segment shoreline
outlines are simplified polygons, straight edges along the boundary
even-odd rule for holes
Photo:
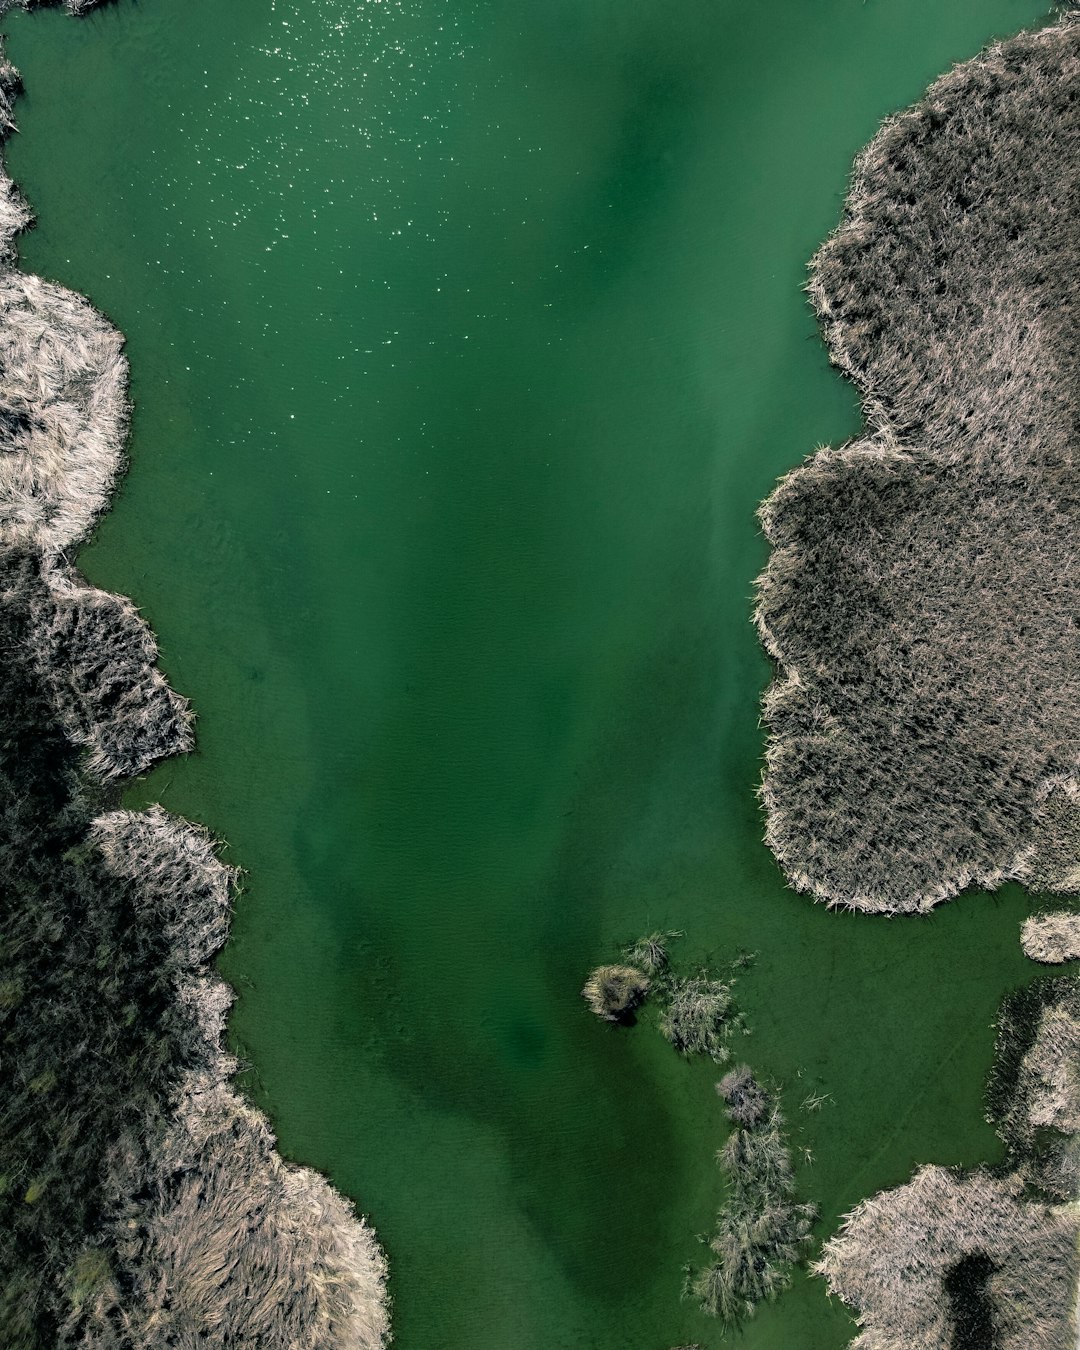
[[[1042,30],[1000,42],[937,80],[915,106],[888,119],[856,161],[841,223],[813,258],[808,289],[832,362],[859,390],[866,430],[839,449],[822,449],[781,480],[758,513],[773,554],[758,584],[755,624],[776,671],[762,705],[768,733],[762,788],[767,841],[791,886],[830,906],[886,915],[925,913],[973,884],[992,890],[1009,880],[1060,894],[1078,889],[1080,769],[1072,623],[1080,596],[1071,574],[1077,493],[1078,362],[1071,332],[1080,254],[1074,225],[1080,128],[1070,96],[1080,76],[1080,18],[1073,9]],[[1004,1166],[966,1171],[921,1166],[908,1182],[860,1202],[825,1246],[814,1271],[854,1310],[861,1331],[851,1346],[886,1350],[971,1344],[1070,1350],[1080,1341],[1080,1002],[1075,975],[1019,992],[1002,1005],[986,1116],[1007,1147]],[[1029,918],[1020,940],[1031,959],[1058,964],[1080,953],[1076,915],[1051,913]]]
[[[105,1116],[88,1124],[100,1173],[83,1179],[86,1231],[51,1231],[38,1203],[59,1165],[28,1183],[21,1220],[38,1226],[41,1249],[62,1252],[64,1265],[18,1276],[39,1302],[0,1315],[10,1345],[89,1344],[117,1347],[196,1343],[206,1333],[284,1347],[380,1349],[390,1340],[386,1261],[371,1227],[320,1173],[282,1160],[267,1119],[228,1084],[239,1067],[222,1043],[233,992],[210,965],[227,938],[237,874],[219,859],[209,833],[156,807],[142,813],[102,809],[120,786],[161,759],[193,749],[193,713],[158,671],[154,636],[129,600],[88,586],[70,560],[106,508],[124,466],[129,414],[123,336],[80,295],[18,270],[14,238],[32,219],[11,178],[0,167],[0,429],[7,451],[0,466],[0,562],[10,580],[0,590],[22,643],[8,654],[50,713],[56,750],[65,766],[54,795],[72,845],[63,856],[86,889],[89,919],[100,910],[122,942],[126,923],[149,944],[140,970],[156,997],[150,1012],[131,1004],[124,1017],[165,1059],[147,1068],[148,1105],[111,1138]],[[12,132],[19,75],[0,55],[0,136]],[[49,1133],[49,1071],[29,1084],[27,1112],[40,1114]],[[5,1006],[26,1010],[34,992],[13,976]],[[90,10],[94,0],[65,0],[72,15]],[[126,1119],[133,1111],[120,1101],[108,1109]],[[21,1],[0,0],[0,19]],[[65,1061],[59,1074],[83,1072]]]

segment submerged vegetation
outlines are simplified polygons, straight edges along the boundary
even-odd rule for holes
[[[817,1211],[813,1205],[798,1203],[789,1145],[783,1130],[783,1116],[747,1066],[743,1065],[728,1073],[717,1086],[735,1128],[717,1157],[728,1187],[725,1202],[718,1215],[716,1231],[708,1243],[716,1259],[691,1279],[690,1288],[706,1313],[732,1325],[753,1314],[759,1303],[774,1299],[790,1284],[791,1268],[806,1252]]]
[[[764,703],[770,733],[763,790],[768,841],[792,884],[831,904],[888,912],[925,910],[974,882],[988,888],[1014,877],[1043,889],[1075,889],[1079,836],[1077,803],[1080,708],[1075,627],[1080,581],[1074,567],[1080,370],[1076,163],[1080,160],[1076,89],[1080,25],[1074,15],[1039,33],[1019,35],[941,78],[916,107],[888,121],[857,162],[843,222],[814,259],[810,290],[832,357],[861,391],[870,434],[837,450],[822,450],[781,482],[760,512],[773,554],[759,585],[756,619],[764,643],[780,669]]]
[[[235,879],[204,832],[162,812],[107,811],[110,786],[191,745],[191,713],[157,670],[154,637],[127,600],[88,588],[69,565],[68,554],[104,508],[121,464],[128,409],[122,338],[85,300],[13,269],[13,236],[29,217],[11,182],[0,172],[0,815],[0,1060],[0,1343],[8,1350],[56,1350],[69,1345],[125,1350],[219,1344],[299,1350],[378,1350],[388,1339],[386,1264],[372,1232],[320,1175],[282,1162],[266,1120],[228,1087],[237,1066],[220,1045],[232,992],[207,969],[227,935]],[[17,76],[0,58],[0,122],[9,131]]]

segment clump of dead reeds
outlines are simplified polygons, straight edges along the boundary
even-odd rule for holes
[[[1080,914],[1070,911],[1054,911],[1031,916],[1022,925],[1021,942],[1024,953],[1031,959],[1046,964],[1059,964],[1080,959]]]
[[[731,1070],[716,1084],[717,1093],[726,1102],[728,1116],[734,1124],[742,1128],[752,1128],[760,1124],[767,1114],[770,1106],[768,1094],[758,1081],[748,1065],[742,1064]]]
[[[642,971],[632,966],[618,965],[604,965],[591,972],[582,991],[582,995],[591,1011],[603,1020],[616,1023],[626,1021],[645,1000],[649,991],[649,979]]]
[[[1077,528],[1080,363],[1074,171],[1080,145],[1073,90],[1080,53],[1080,23],[1071,15],[1052,27],[1002,43],[938,81],[916,107],[886,123],[856,164],[843,222],[814,259],[809,289],[834,361],[859,386],[870,433],[839,450],[823,450],[784,479],[760,511],[773,553],[759,584],[755,622],[779,673],[763,704],[770,731],[763,788],[768,841],[792,884],[831,904],[888,912],[924,910],[973,883],[992,888],[1010,877],[1074,888],[1080,843],[1076,797],[1080,718],[1073,618],[1080,604],[1080,580],[1071,564]]]
[[[670,930],[651,932],[634,942],[624,949],[625,957],[629,965],[639,968],[652,979],[664,979],[670,969],[670,945],[684,935],[681,931]]]
[[[732,1325],[752,1315],[759,1303],[774,1299],[790,1284],[791,1268],[805,1255],[816,1213],[815,1206],[798,1202],[789,1146],[783,1130],[783,1117],[745,1064],[727,1074],[717,1087],[735,1127],[717,1158],[727,1183],[726,1199],[709,1245],[716,1259],[691,1279],[689,1287],[706,1313]]]
[[[706,1054],[719,1064],[729,1059],[729,1040],[736,1029],[746,1030],[734,997],[734,974],[721,978],[704,969],[687,976],[678,973],[671,965],[669,950],[671,942],[683,936],[680,931],[653,932],[622,949],[629,964],[602,965],[591,973],[582,992],[588,1006],[597,1016],[612,1022],[627,1021],[648,996],[658,1011],[657,1024],[662,1034],[679,1053],[688,1056]],[[743,953],[733,964],[732,969],[744,967],[751,959]]]
[[[724,1063],[730,1057],[729,1042],[733,1029],[739,1024],[731,983],[703,974],[671,981],[659,1022],[661,1032],[677,1051],[685,1055],[707,1054],[715,1063]]]
[[[232,991],[207,971],[226,936],[235,880],[205,832],[159,810],[99,812],[97,783],[62,713],[34,638],[43,589],[40,558],[0,549],[0,961],[0,1031],[4,1040],[4,1092],[0,1101],[0,1271],[0,1344],[27,1350],[92,1344],[102,1350],[194,1344],[221,1327],[230,1344],[378,1350],[386,1338],[385,1264],[371,1231],[316,1173],[289,1168],[277,1157],[267,1124],[227,1087],[236,1065],[221,1046]]]

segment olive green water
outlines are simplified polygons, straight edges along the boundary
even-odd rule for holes
[[[685,928],[685,959],[759,951],[739,990],[753,1033],[738,1052],[783,1082],[806,1195],[821,1203],[823,1236],[849,1206],[925,1161],[973,1163],[997,1155],[980,1107],[997,1000],[1030,973],[1016,942],[1026,897],[969,895],[928,919],[893,922],[830,914],[787,891],[759,838],[757,701],[768,672],[749,623],[751,582],[766,558],[753,510],[779,473],[858,426],[853,395],[830,370],[799,291],[806,259],[838,217],[849,161],[877,124],[949,64],[1043,13],[1036,0],[317,0],[126,0],[77,24],[51,13],[7,21],[28,88],[9,160],[43,223],[22,249],[27,266],[87,293],[128,334],[136,408],[130,477],[82,563],[94,581],[134,596],[159,633],[166,670],[200,712],[198,754],[164,767],[130,793],[209,823],[249,875],[223,966],[241,994],[232,1028],[288,1156],[320,1166],[373,1218],[390,1257],[400,1350],[660,1350],[692,1339],[713,1350],[726,1340],[679,1295],[683,1263],[697,1260],[722,1192],[712,1156],[725,1135],[708,1065],[681,1063],[648,1023],[617,1031],[588,1018],[577,995],[586,969],[648,926]],[[846,1343],[852,1323],[803,1275],[742,1334],[747,1350],[832,1350]],[[832,1095],[820,1114],[798,1109],[811,1089]]]

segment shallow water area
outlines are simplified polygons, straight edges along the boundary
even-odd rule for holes
[[[612,1029],[588,1017],[577,993],[588,969],[648,927],[685,929],[681,962],[758,952],[737,986],[752,1034],[736,1052],[783,1083],[804,1194],[822,1205],[821,1237],[853,1203],[927,1161],[972,1163],[998,1155],[980,1103],[1000,995],[1034,974],[1017,941],[1028,897],[968,895],[927,919],[890,921],[830,913],[787,891],[759,837],[757,700],[769,672],[749,622],[751,584],[766,556],[752,513],[779,473],[858,428],[856,399],[829,367],[800,291],[806,259],[838,218],[849,162],[883,116],[911,101],[939,71],[1045,12],[1019,0],[784,0],[773,6],[723,0],[444,2],[121,0],[76,25],[53,13],[10,16],[11,53],[28,84],[8,158],[42,223],[23,243],[24,265],[86,293],[128,336],[136,406],[130,477],[82,562],[93,581],[134,596],[160,635],[165,669],[200,713],[198,754],[164,766],[128,794],[207,822],[249,874],[223,968],[240,993],[232,1028],[287,1156],[322,1167],[371,1217],[390,1256],[400,1350],[653,1350],[730,1342],[678,1295],[722,1194],[713,1155],[725,1136],[710,1064],[682,1064],[643,1015],[635,1029]],[[851,1338],[851,1321],[817,1281],[802,1277],[737,1338],[752,1350],[834,1350]],[[820,1113],[799,1109],[810,1091],[829,1095]]]

